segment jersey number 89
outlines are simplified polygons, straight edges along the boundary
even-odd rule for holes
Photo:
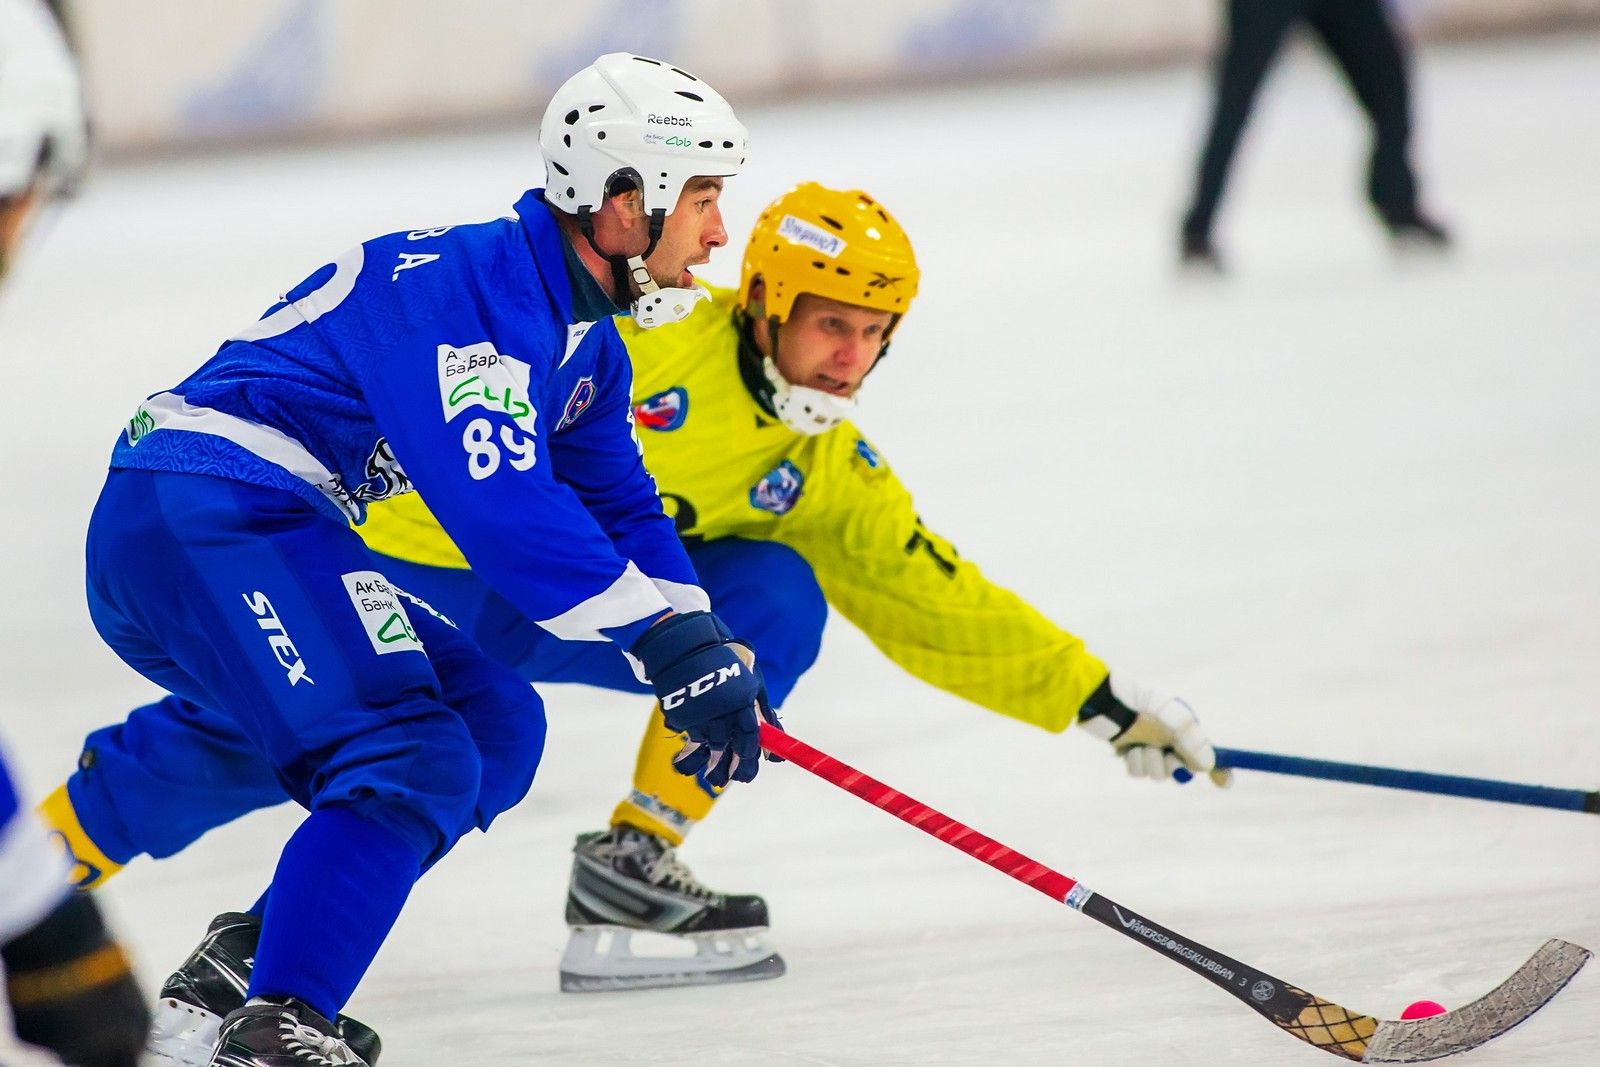
[[[510,456],[509,463],[514,470],[523,471],[531,469],[536,462],[535,440],[518,432],[514,427],[507,425],[500,426],[498,437],[501,444],[496,444],[494,426],[488,419],[479,417],[468,421],[463,432],[463,445],[468,455],[468,471],[473,480],[483,480],[494,474],[499,468],[502,456],[501,445]]]

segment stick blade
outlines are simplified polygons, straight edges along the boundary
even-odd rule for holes
[[[1591,951],[1563,940],[1551,939],[1505,981],[1482,997],[1458,1009],[1426,1019],[1380,1021],[1361,1059],[1364,1063],[1414,1063],[1438,1059],[1470,1050],[1500,1036],[1538,1012],[1571,981],[1591,957]]]

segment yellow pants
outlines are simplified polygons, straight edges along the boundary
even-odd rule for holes
[[[640,746],[631,793],[616,807],[611,820],[611,826],[627,825],[667,839],[673,846],[681,845],[688,830],[709,812],[721,790],[708,791],[698,778],[681,775],[672,767],[672,759],[683,745],[683,736],[667,727],[658,704],[652,712]]]

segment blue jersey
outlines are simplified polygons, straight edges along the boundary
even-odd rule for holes
[[[578,321],[562,236],[539,189],[517,202],[518,218],[393,234],[357,246],[311,275],[180,384],[143,402],[113,450],[112,467],[199,473],[288,490],[341,522],[362,523],[367,503],[418,488],[474,569],[525,615],[565,640],[617,640],[627,646],[658,614],[709,607],[641,460],[630,404],[631,368],[612,319]]]

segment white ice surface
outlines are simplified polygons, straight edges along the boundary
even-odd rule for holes
[[[1581,38],[1434,50],[1419,65],[1419,149],[1430,202],[1459,227],[1460,250],[1443,263],[1395,264],[1358,196],[1366,132],[1329,67],[1308,55],[1279,70],[1250,135],[1219,235],[1237,270],[1225,284],[1179,284],[1169,254],[1206,92],[1197,70],[794,104],[751,113],[753,165],[726,197],[736,241],[768,198],[801,178],[867,186],[913,233],[926,278],[914,314],[866,393],[863,423],[912,487],[930,524],[1121,668],[1189,696],[1221,744],[1576,787],[1600,787],[1600,106],[1600,40]],[[424,880],[350,1008],[384,1034],[387,1064],[885,1063],[1292,1064],[1324,1062],[1195,976],[789,766],[733,793],[685,852],[708,882],[767,895],[791,973],[781,981],[723,989],[567,997],[555,990],[571,835],[601,825],[626,783],[645,706],[607,693],[552,687],[549,754],[530,798]],[[1392,1017],[1418,997],[1460,1005],[1498,982],[1549,935],[1600,948],[1600,820],[1585,816],[1246,774],[1231,792],[1133,784],[1088,736],[1051,737],[961,703],[907,677],[835,620],[821,660],[786,708],[795,733],[1200,941],[1353,1008]],[[285,288],[353,242],[380,232],[499,214],[539,173],[531,130],[108,167],[57,225],[0,305],[5,376],[0,725],[36,794],[70,771],[82,735],[154,694],[96,639],[83,609],[81,541],[113,435],[141,396],[174,383]],[[251,903],[298,814],[284,807],[215,833],[175,860],[135,863],[104,896],[153,990],[217,911]],[[1593,967],[1533,1022],[1469,1062],[1552,1066],[1600,1061],[1600,967]],[[737,278],[731,251],[709,277]]]

